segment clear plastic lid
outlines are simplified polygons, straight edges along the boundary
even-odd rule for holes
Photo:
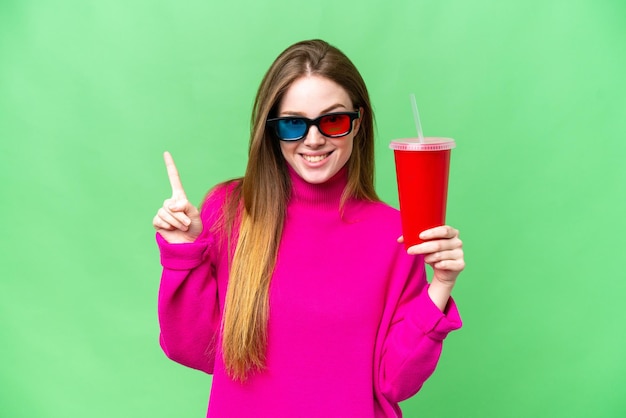
[[[431,137],[425,137],[424,142],[420,142],[419,138],[412,138],[398,139],[391,141],[390,146],[389,147],[394,150],[407,151],[436,151],[453,149],[456,145],[454,139],[449,138]]]

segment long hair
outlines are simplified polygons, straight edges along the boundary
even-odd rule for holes
[[[353,63],[338,49],[321,40],[310,40],[294,44],[281,53],[264,76],[257,93],[252,112],[248,162],[245,174],[236,187],[225,207],[225,220],[230,229],[229,236],[238,227],[237,242],[231,262],[222,327],[222,353],[228,374],[235,379],[245,380],[249,372],[264,369],[267,343],[267,325],[269,314],[269,286],[275,265],[291,188],[286,162],[281,152],[279,142],[266,126],[267,117],[276,116],[282,97],[295,80],[305,76],[314,75],[330,79],[345,89],[356,108],[362,108],[360,127],[354,139],[353,150],[348,162],[348,181],[341,200],[342,207],[349,198],[379,201],[374,186],[374,152],[373,127],[374,119],[368,93],[364,81]]]

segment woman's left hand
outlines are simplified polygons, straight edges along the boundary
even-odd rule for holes
[[[462,242],[459,237],[459,231],[447,225],[434,228],[424,231],[420,234],[420,238],[426,241],[422,243],[408,248],[407,253],[415,255],[420,254],[424,254],[424,261],[433,268],[433,279],[450,287],[453,287],[459,274],[465,267],[464,255],[462,247]]]

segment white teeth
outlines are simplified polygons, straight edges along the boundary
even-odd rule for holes
[[[309,162],[316,163],[314,162],[319,162],[326,158],[329,154],[319,155],[315,156],[307,155],[302,154],[303,158]]]

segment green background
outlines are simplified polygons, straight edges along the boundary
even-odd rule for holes
[[[167,360],[159,349],[156,300],[160,268],[150,219],[170,192],[161,152],[172,151],[190,199],[197,203],[214,183],[242,174],[246,163],[249,116],[255,91],[267,67],[282,49],[299,40],[320,37],[342,48],[361,71],[369,87],[377,117],[377,188],[385,201],[398,206],[390,139],[415,135],[409,96],[415,92],[426,135],[455,137],[450,186],[448,222],[461,230],[468,265],[455,290],[465,327],[448,338],[438,370],[418,395],[403,404],[406,417],[626,417],[626,334],[624,253],[626,180],[626,4],[623,0],[443,1],[296,2],[292,1],[0,0],[0,406],[0,417],[204,417],[211,378]]]

